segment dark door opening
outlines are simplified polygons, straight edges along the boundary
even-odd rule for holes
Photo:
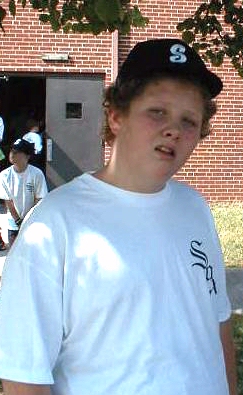
[[[28,119],[33,118],[39,121],[40,129],[45,141],[45,116],[46,110],[45,106],[46,100],[46,81],[44,77],[34,76],[10,76],[7,78],[0,78],[0,114],[4,120],[5,128],[2,145],[6,158],[1,165],[1,169],[9,165],[8,160],[8,155],[10,147],[16,139],[21,138],[26,132],[25,124]],[[45,163],[45,149],[43,149],[43,166]]]

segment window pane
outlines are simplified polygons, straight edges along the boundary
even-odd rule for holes
[[[76,118],[81,119],[82,117],[82,103],[66,103],[66,119],[71,119]]]

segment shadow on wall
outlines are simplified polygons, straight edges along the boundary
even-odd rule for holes
[[[52,155],[53,159],[47,162],[50,168],[51,172],[53,171],[63,183],[70,181],[75,177],[81,175],[83,172],[79,166],[60,148],[56,142],[52,140]],[[48,170],[46,176],[48,189],[51,190],[58,186],[50,177]]]

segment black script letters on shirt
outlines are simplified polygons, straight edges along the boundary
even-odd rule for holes
[[[208,258],[205,252],[201,249],[202,244],[203,243],[196,240],[192,240],[190,246],[190,251],[193,257],[197,258],[197,261],[192,264],[192,267],[197,266],[201,268],[205,271],[205,275],[207,282],[209,282],[210,286],[209,291],[210,295],[213,291],[216,295],[217,294],[217,290],[216,283],[213,276],[213,268],[209,263]]]

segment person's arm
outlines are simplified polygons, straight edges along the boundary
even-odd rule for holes
[[[6,380],[2,380],[3,385],[4,395],[51,395],[50,386],[48,385],[42,385],[28,384],[15,382]]]
[[[5,202],[6,206],[9,211],[15,222],[19,220],[17,219],[20,219],[19,215],[16,209],[12,200],[5,200]]]
[[[45,177],[42,171],[38,171],[40,172],[36,175],[35,190],[34,195],[34,203],[36,204],[42,199],[43,199],[48,192],[46,181]]]
[[[231,321],[229,320],[220,324],[220,335],[223,348],[224,356],[225,361],[226,371],[229,387],[229,394],[232,395],[237,395],[237,385],[236,364],[235,351],[232,334],[231,325]]]

